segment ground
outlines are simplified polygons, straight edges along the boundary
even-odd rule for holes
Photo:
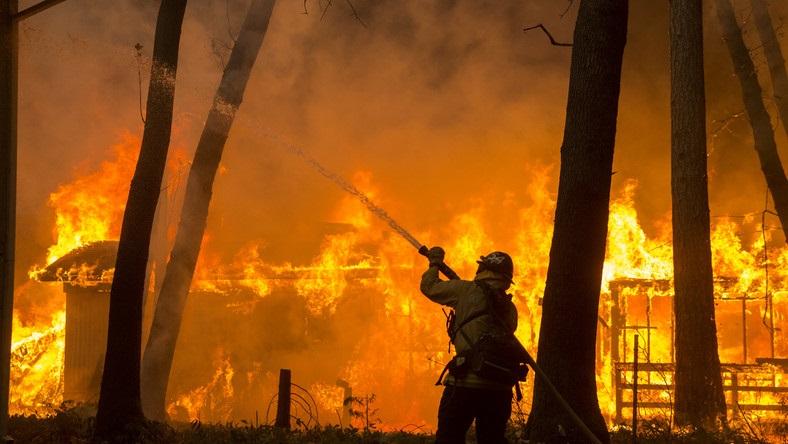
[[[142,442],[171,444],[222,444],[226,443],[283,444],[319,443],[324,444],[384,444],[388,443],[407,444],[422,444],[431,443],[435,440],[433,435],[398,432],[367,431],[356,429],[344,429],[334,426],[315,428],[309,430],[288,432],[268,426],[253,426],[245,423],[223,424],[204,424],[196,422],[189,424],[179,424],[172,426],[153,423],[142,432]],[[93,418],[84,418],[71,411],[60,411],[56,415],[43,418],[31,416],[12,416],[10,426],[10,432],[16,443],[65,443],[74,444],[90,442],[93,428]],[[638,442],[642,444],[670,443],[729,444],[788,443],[788,425],[780,424],[771,437],[762,437],[763,429],[734,430],[724,433],[668,433],[664,424],[656,422],[644,422],[639,429]],[[631,430],[620,428],[611,432],[612,444],[628,444],[632,442]],[[514,423],[510,426],[509,437],[512,444],[525,443],[521,427]]]

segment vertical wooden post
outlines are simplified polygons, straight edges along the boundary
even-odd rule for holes
[[[619,297],[619,287],[616,283],[611,283],[610,288],[612,305],[610,311],[610,351],[611,367],[615,369],[615,365],[620,361],[620,343],[621,317],[622,319]],[[613,375],[613,385],[617,386],[617,381],[618,376],[614,370]]]
[[[742,343],[743,359],[742,363],[747,365],[748,357],[748,348],[747,317],[747,296],[745,293],[742,297]]]
[[[773,294],[770,290],[767,294],[767,299],[769,310],[769,317],[770,349],[770,356],[773,360],[775,357],[775,329],[776,331],[774,320],[774,301]]]
[[[615,404],[616,406],[615,423],[618,424],[623,422],[623,417],[622,413],[623,407],[623,390],[622,386],[626,384],[625,377],[625,370],[619,367],[618,363],[613,363],[613,369],[614,379],[613,383],[615,392]],[[621,381],[622,375],[621,377],[622,372],[624,375],[624,381]]]
[[[733,419],[738,419],[740,413],[742,413],[739,407],[738,398],[738,375],[735,371],[731,371],[731,393],[732,411],[732,415]]]
[[[351,427],[351,422],[352,418],[350,413],[352,406],[352,388],[347,381],[341,379],[336,380],[336,386],[343,388],[343,402],[341,419],[341,427]]]
[[[290,425],[291,387],[291,369],[280,369],[279,386],[278,390],[277,411],[275,426],[281,428],[290,429]]]
[[[632,390],[633,396],[632,406],[633,410],[632,417],[632,432],[633,444],[637,444],[637,434],[638,400],[638,372],[639,350],[639,334],[634,334],[633,371],[633,386]]]
[[[18,8],[18,0],[0,0],[0,440],[8,434],[8,417],[11,337],[12,328],[14,280],[14,261],[16,202],[16,163],[17,141],[16,136],[17,122],[16,118],[17,98],[17,26],[13,18]]]

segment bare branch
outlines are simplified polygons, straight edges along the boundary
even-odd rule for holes
[[[711,131],[711,137],[717,137],[722,131],[726,131],[730,132],[730,126],[737,120],[745,115],[745,113],[743,110],[720,119],[716,119],[712,120],[712,123],[718,126]]]
[[[567,43],[557,42],[549,31],[544,25],[540,23],[534,26],[527,27],[522,30],[525,32],[535,29],[540,28],[549,39],[552,45],[555,46],[567,47],[571,47],[574,45],[571,43]]]
[[[360,23],[363,27],[367,28],[368,26],[360,16],[355,6],[351,0],[344,0],[350,9],[352,17]],[[320,20],[322,21],[326,14],[328,10],[333,4],[333,0],[326,0],[324,7],[322,0],[318,0],[318,9],[321,14]],[[303,14],[308,14],[308,4],[309,0],[304,0],[303,4],[304,10]]]
[[[233,32],[232,27],[230,15],[230,9],[229,4],[230,0],[225,0],[225,13],[227,24],[227,28],[228,34],[231,40],[235,43],[237,43],[237,39]]]
[[[352,12],[353,17],[364,27],[366,28],[367,27],[366,23],[362,20],[354,6],[351,0],[346,0],[346,2],[350,8]]]
[[[324,18],[329,8],[331,7],[333,0],[327,0],[325,7],[323,7],[320,19],[322,21]]]
[[[574,5],[574,0],[568,0],[568,4],[565,10],[560,14],[559,15],[559,16],[562,20],[564,17],[570,10]]]

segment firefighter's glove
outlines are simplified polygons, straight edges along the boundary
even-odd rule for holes
[[[440,247],[435,246],[431,248],[427,253],[427,257],[429,261],[430,266],[437,266],[442,265],[445,257],[445,251]]]

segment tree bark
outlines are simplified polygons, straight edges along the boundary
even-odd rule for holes
[[[710,238],[710,222],[707,177],[706,123],[704,79],[702,0],[674,0],[670,2],[672,159],[671,170],[674,280],[675,292],[674,302],[675,324],[675,407],[676,423],[712,430],[718,427],[718,419],[725,419],[725,403],[722,387],[716,332]]]
[[[628,0],[581,0],[574,36],[566,117],[554,230],[551,247],[538,348],[538,363],[562,395],[601,441],[609,442],[609,434],[598,404],[595,375],[595,346],[599,299],[607,233],[612,165],[615,140],[623,51],[626,43]],[[570,442],[586,442],[538,377],[535,381],[533,406],[527,427],[531,442],[549,442],[564,430]]]
[[[248,80],[268,27],[275,0],[253,0],[227,64],[201,136],[190,171],[178,230],[157,303],[149,337],[142,364],[143,408],[148,418],[166,420],[165,400],[169,376],[184,309],[200,249],[202,238],[205,230],[213,183],[235,114],[241,103]]]
[[[143,295],[152,225],[157,204],[170,141],[179,44],[186,0],[162,0],[157,20],[147,106],[147,116],[138,160],[131,184],[123,219],[114,275],[111,289],[107,346],[96,421],[96,434],[100,439],[121,434],[133,434],[144,420],[140,399],[140,363]]]
[[[762,43],[767,61],[772,82],[773,91],[773,95],[782,124],[784,131],[788,136],[788,75],[786,72],[786,64],[780,47],[780,43],[773,27],[767,4],[765,0],[751,0],[754,21]]]
[[[741,30],[737,22],[730,0],[716,0],[716,8],[723,40],[725,41],[733,63],[735,72],[740,82],[744,105],[753,130],[754,144],[767,185],[773,199],[776,211],[780,220],[786,241],[788,241],[788,182],[777,149],[774,133],[769,116],[762,98],[762,91],[753,62],[742,36]]]
[[[18,0],[0,1],[0,437],[5,437],[8,433],[8,421],[9,389],[14,296],[16,212],[17,180],[17,130],[18,84],[18,24],[14,22],[13,17],[18,11]]]

